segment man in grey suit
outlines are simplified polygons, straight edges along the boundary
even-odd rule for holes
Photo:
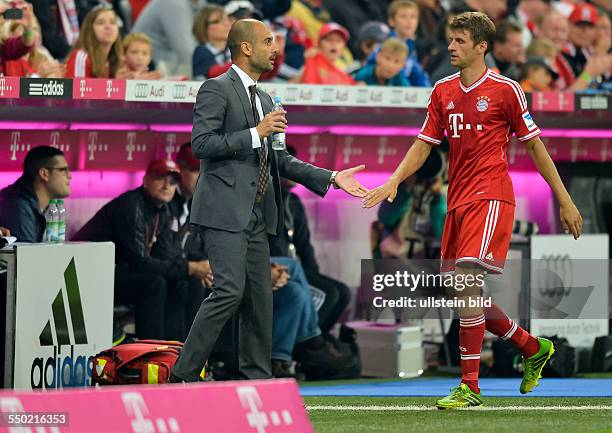
[[[233,65],[227,73],[207,81],[201,86],[196,100],[192,138],[192,153],[201,160],[200,175],[191,209],[191,223],[200,226],[214,278],[213,292],[201,305],[170,378],[171,382],[196,382],[225,322],[238,310],[240,319],[239,334],[239,372],[244,379],[271,378],[272,296],[268,235],[282,233],[283,211],[280,176],[302,184],[320,196],[324,196],[331,185],[357,197],[363,197],[367,191],[354,177],[354,173],[365,168],[361,166],[337,172],[316,167],[296,159],[285,150],[271,150],[272,133],[285,131],[287,122],[284,111],[271,111],[273,103],[269,95],[257,88],[256,83],[262,73],[272,70],[278,50],[270,29],[259,20],[238,20],[231,28],[228,39]]]

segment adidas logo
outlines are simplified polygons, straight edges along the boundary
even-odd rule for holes
[[[455,108],[453,101],[451,101],[447,106],[446,108],[447,110],[451,110]]]
[[[88,341],[81,297],[74,258],[73,257],[64,272],[64,279],[68,311],[64,302],[64,294],[61,287],[51,305],[52,316],[48,319],[39,337],[40,346],[53,346],[53,357],[37,357],[33,359],[30,376],[30,384],[33,389],[57,389],[67,387],[91,385],[91,372],[93,364],[93,357],[83,354],[83,345],[87,345]],[[70,346],[67,352],[65,346]]]
[[[54,320],[56,340],[54,343],[51,327],[51,319],[48,320],[39,337],[40,346],[68,345],[73,344],[87,344],[87,339],[84,316],[74,260],[74,257],[68,265],[64,273],[64,278],[70,313],[71,325],[74,343],[71,343],[68,326],[68,322],[63,298],[62,289],[59,290],[51,306]]]
[[[490,261],[494,260],[492,253],[493,252],[489,252],[486,256],[485,258],[486,260],[490,260]]]

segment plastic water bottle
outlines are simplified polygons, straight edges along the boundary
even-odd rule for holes
[[[59,242],[65,242],[66,238],[66,229],[67,225],[66,218],[66,211],[63,200],[59,199],[57,202],[58,216],[59,214],[58,223],[58,238]]]
[[[285,132],[277,132],[273,134],[272,143],[272,150],[285,150],[286,148],[285,136]],[[272,110],[273,111],[285,111],[281,103],[281,96],[275,96],[273,100],[274,104]]]
[[[50,242],[54,243],[59,241],[59,214],[56,202],[53,198],[49,204],[46,210],[44,215],[46,220],[46,232],[44,240],[47,242]]]

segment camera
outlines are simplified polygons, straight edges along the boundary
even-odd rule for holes
[[[3,15],[4,19],[9,20],[18,20],[23,18],[23,10],[19,8],[12,8],[5,10],[2,15]]]

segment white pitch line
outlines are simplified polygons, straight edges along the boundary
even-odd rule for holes
[[[603,411],[607,410],[612,411],[612,406],[595,405],[591,406],[483,406],[460,409],[458,410],[483,411],[578,411],[582,410],[587,411]],[[439,410],[433,406],[419,406],[415,405],[401,406],[334,406],[316,405],[314,406],[307,406],[307,411],[315,411],[319,410],[326,411],[434,411]]]

